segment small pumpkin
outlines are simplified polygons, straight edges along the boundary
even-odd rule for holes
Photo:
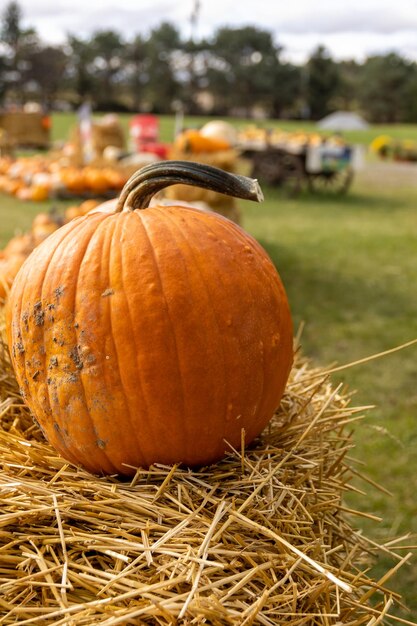
[[[108,179],[104,170],[98,168],[86,167],[84,170],[84,175],[86,183],[87,188],[96,194],[100,195],[108,191],[110,185]]]
[[[62,222],[60,218],[56,215],[52,213],[48,213],[42,212],[37,215],[34,219],[32,223],[32,227],[31,231],[36,245],[40,243],[46,238],[48,237],[61,226]]]
[[[264,429],[280,402],[292,362],[292,324],[287,298],[277,271],[262,247],[238,226],[219,215],[184,206],[148,206],[153,194],[173,183],[197,185],[247,199],[260,200],[262,195],[256,181],[193,162],[158,162],[142,169],[126,183],[116,207],[112,202],[63,226],[34,250],[15,279],[9,297],[7,317],[8,342],[16,375],[25,399],[51,444],[67,459],[95,473],[133,474],[138,466],[147,467],[156,462],[165,464],[180,463],[193,467],[213,463],[233,447],[240,448],[242,428],[248,444]]]
[[[14,279],[25,260],[26,260],[27,256],[22,254],[14,254],[7,257],[0,258],[0,303],[2,305],[7,296]]]
[[[3,250],[4,256],[9,257],[15,255],[19,255],[28,256],[33,249],[35,245],[32,234],[30,233],[24,233],[26,234],[18,235],[14,236],[8,243]]]
[[[216,137],[211,137],[203,135],[200,131],[193,129],[187,129],[180,134],[176,139],[175,146],[177,150],[187,153],[211,153],[230,149],[230,143],[224,139]]]
[[[44,184],[36,184],[31,186],[31,200],[34,201],[39,202],[44,201],[48,199],[50,194],[50,188],[48,185]]]

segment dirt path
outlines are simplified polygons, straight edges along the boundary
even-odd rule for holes
[[[417,163],[383,162],[372,163],[367,162],[362,170],[358,171],[355,176],[356,180],[362,184],[378,185],[379,184],[385,188],[412,187],[417,187]]]

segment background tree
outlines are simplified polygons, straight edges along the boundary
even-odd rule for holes
[[[68,56],[61,47],[45,46],[36,50],[29,56],[30,66],[30,79],[36,83],[39,94],[39,99],[44,103],[45,107],[49,109],[53,104],[54,99],[65,84],[66,70],[68,63]]]
[[[132,41],[128,43],[125,52],[126,65],[125,68],[125,74],[132,108],[136,111],[140,110],[145,87],[149,79],[147,71],[147,40],[140,35],[136,35]]]
[[[146,76],[147,80],[146,84],[145,93],[148,108],[154,112],[161,113],[171,112],[172,104],[174,100],[182,98],[181,84],[178,75],[175,70],[177,58],[180,56],[183,45],[178,31],[175,27],[168,23],[164,23],[151,31],[146,48]]]
[[[329,53],[323,46],[319,46],[313,53],[306,64],[305,91],[305,97],[310,117],[315,120],[320,119],[331,111],[331,101],[337,93],[340,82],[340,77],[337,64],[334,62]]]
[[[300,105],[300,99],[302,92],[302,72],[301,68],[290,63],[282,63],[278,56],[278,60],[273,71],[272,76],[273,85],[271,93],[271,102],[270,113],[273,118],[290,117],[297,115]]]
[[[7,64],[6,59],[4,55],[0,55],[0,104],[2,104],[3,103],[6,91],[7,77]]]
[[[359,85],[361,77],[361,65],[357,62],[353,60],[349,60],[345,61],[340,61],[337,65],[339,76],[336,90],[331,102],[334,107],[340,110],[354,110],[360,108],[359,97]]]
[[[10,61],[10,67],[12,70],[16,70],[17,58],[19,50],[19,46],[23,33],[22,26],[21,28],[22,13],[21,9],[17,2],[11,1],[6,7],[2,15],[1,38],[2,43],[6,45],[8,50]]]
[[[226,27],[218,29],[211,44],[211,53],[212,57],[207,75],[209,86],[216,101],[216,108],[221,111],[238,111],[243,114],[251,114],[255,105],[271,106],[271,96],[274,85],[274,76],[278,63],[278,49],[274,43],[270,32],[250,26],[242,28],[230,28]]]
[[[5,96],[9,93],[13,99],[21,102],[24,100],[25,82],[27,82],[31,67],[30,60],[30,56],[39,45],[39,40],[36,31],[32,28],[24,29],[22,26],[22,12],[18,3],[13,1],[8,4],[5,9],[2,17],[1,32],[1,41],[6,49],[4,61],[5,65],[4,81],[5,85]]]
[[[370,121],[378,123],[390,123],[409,120],[407,113],[414,108],[412,100],[414,95],[410,85],[416,81],[416,64],[409,61],[394,53],[383,56],[374,56],[367,59],[363,65],[361,73],[360,90],[360,100],[362,107],[367,113]]]
[[[116,86],[123,82],[122,70],[125,48],[124,42],[120,34],[112,30],[99,30],[94,33],[91,40],[90,45],[94,75],[95,100],[98,107],[103,110],[117,108],[120,103],[119,93],[116,97]]]
[[[68,71],[74,96],[74,104],[78,105],[85,99],[92,96],[94,89],[93,66],[92,64],[94,56],[92,48],[89,41],[86,41],[74,35],[68,35],[69,54]]]

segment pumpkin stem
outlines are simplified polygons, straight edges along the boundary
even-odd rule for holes
[[[263,200],[263,195],[257,180],[243,176],[229,173],[209,165],[186,161],[161,161],[144,167],[134,173],[123,188],[118,201],[116,212],[147,208],[152,197],[162,189],[173,184],[182,184],[196,186],[232,196],[259,202]]]

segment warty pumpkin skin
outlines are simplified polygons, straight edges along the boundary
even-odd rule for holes
[[[208,464],[220,459],[232,446],[240,448],[242,427],[248,444],[263,430],[279,404],[292,362],[292,325],[286,294],[273,264],[262,247],[239,227],[217,214],[184,207],[156,206],[142,210],[156,188],[188,178],[191,184],[221,185],[236,194],[250,196],[242,181],[234,188],[233,175],[215,172],[215,183],[209,175],[214,168],[181,162],[181,176],[170,163],[168,175],[160,162],[138,172],[145,181],[140,191],[129,181],[114,213],[96,211],[63,226],[35,249],[16,277],[9,297],[7,320],[9,344],[15,371],[24,397],[50,443],[67,459],[95,473],[132,474],[138,466],[147,467],[153,463],[183,463],[189,466]],[[192,166],[198,175],[187,176]]]

